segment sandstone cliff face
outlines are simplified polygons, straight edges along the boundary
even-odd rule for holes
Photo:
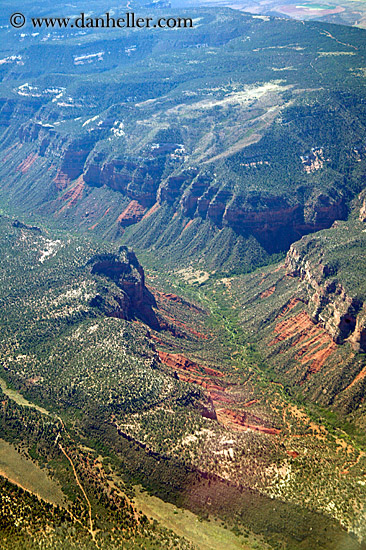
[[[84,173],[84,180],[88,185],[96,187],[106,186],[129,197],[133,200],[137,200],[143,207],[151,207],[156,201],[156,195],[159,187],[161,176],[161,168],[157,162],[147,161],[140,163],[124,159],[105,160],[101,154],[97,155],[85,164]]]
[[[108,316],[126,319],[140,318],[153,328],[158,329],[159,325],[152,307],[155,303],[154,298],[145,285],[144,272],[134,253],[126,247],[122,246],[119,251],[119,255],[111,254],[100,254],[90,259],[88,264],[91,268],[91,273],[95,274],[115,283],[115,288],[102,288],[100,293],[92,299],[91,303],[92,307],[98,307],[102,312]]]
[[[21,102],[16,99],[8,99],[2,98],[0,101],[0,126],[8,127],[18,121],[28,120],[32,118],[43,103],[42,98],[34,98],[21,101]]]
[[[344,219],[347,213],[346,203],[342,195],[332,197],[321,193],[309,199],[306,203],[290,204],[283,198],[279,196],[254,197],[244,198],[236,195],[224,188],[220,190],[218,184],[211,183],[208,177],[197,175],[185,190],[180,202],[181,209],[185,216],[207,218],[220,228],[229,225],[237,234],[253,234],[269,253],[287,249],[293,241],[308,233],[331,227],[335,219]],[[166,197],[166,193],[161,193],[159,198],[162,202]],[[178,197],[178,186],[173,199]]]
[[[222,218],[223,224],[230,226],[239,233],[252,233],[263,245],[269,251],[286,248],[291,242],[308,233],[330,227],[334,220],[344,218],[346,211],[345,204],[342,198],[335,200],[328,198],[324,202],[316,201],[311,206],[311,219],[307,219],[306,211],[310,206],[302,204],[290,205],[284,200],[278,197],[270,197],[266,200],[267,208],[261,209],[254,207],[250,204],[243,206],[236,206],[235,202],[224,207]],[[210,218],[211,203],[207,212]],[[218,209],[216,205],[216,213]]]
[[[310,258],[308,252],[312,247],[321,245],[313,243],[310,238],[305,238],[291,246],[286,259],[286,266],[290,275],[294,277],[299,277],[303,282],[308,301],[308,306],[312,319],[321,324],[337,344],[341,344],[347,339],[357,350],[366,351],[366,306],[361,299],[351,295],[335,277],[335,268],[324,260],[321,248],[317,256]]]
[[[92,134],[92,133],[78,140],[74,140],[67,144],[63,152],[61,165],[55,179],[56,186],[61,189],[65,187],[74,180],[83,175],[85,162],[95,144],[97,139],[96,135]]]
[[[303,235],[330,227],[335,220],[346,218],[346,201],[340,190],[319,192],[315,187],[311,195],[304,198],[300,193],[297,201],[280,191],[271,193],[260,189],[254,193],[247,190],[244,184],[234,185],[226,172],[219,167],[217,174],[205,166],[194,163],[189,167],[174,155],[176,144],[161,142],[155,149],[148,141],[136,149],[129,149],[122,141],[116,147],[110,137],[115,118],[107,118],[102,123],[90,124],[85,121],[76,133],[70,134],[60,127],[60,113],[54,108],[47,110],[41,100],[32,97],[32,101],[0,101],[0,125],[10,125],[23,147],[17,155],[18,170],[24,179],[24,189],[30,188],[27,182],[32,181],[34,168],[42,166],[44,174],[52,169],[52,180],[43,179],[44,186],[52,182],[47,197],[60,195],[81,177],[85,185],[84,196],[80,196],[63,211],[63,216],[72,219],[72,206],[78,208],[77,221],[92,207],[88,203],[83,213],[82,203],[86,196],[102,197],[94,222],[111,206],[104,201],[104,189],[99,192],[94,188],[108,188],[122,195],[123,208],[116,214],[110,214],[103,227],[95,223],[88,226],[87,230],[105,231],[106,227],[111,234],[119,234],[127,227],[139,223],[154,205],[169,205],[174,212],[190,220],[198,218],[210,221],[214,229],[230,228],[239,238],[253,236],[269,254],[285,250]],[[46,208],[49,213],[58,202]]]
[[[61,192],[81,175],[87,187],[107,187],[130,199],[129,207],[115,221],[123,227],[139,223],[148,209],[155,204],[169,204],[186,217],[208,219],[218,228],[229,227],[239,235],[253,235],[269,253],[285,250],[293,242],[308,233],[330,227],[335,220],[346,217],[345,200],[341,194],[329,195],[325,193],[315,193],[304,202],[292,203],[280,195],[262,195],[260,191],[247,197],[235,191],[228,182],[224,183],[199,166],[176,169],[172,165],[167,169],[166,161],[170,159],[169,150],[158,154],[145,148],[137,152],[137,156],[129,156],[103,148],[104,139],[110,135],[110,128],[106,122],[89,130],[87,125],[83,134],[77,137],[61,134],[50,116],[46,122],[39,123],[31,115],[28,121],[21,124],[18,130],[18,137],[23,144],[33,143],[35,154],[47,158],[58,167],[53,181],[57,192]],[[4,104],[2,114],[4,123],[16,116],[17,102]],[[162,143],[159,151],[164,149]]]

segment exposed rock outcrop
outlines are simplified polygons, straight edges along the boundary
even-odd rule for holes
[[[332,198],[322,195],[308,204],[289,205],[285,200],[278,197],[269,197],[265,199],[267,208],[259,207],[254,204],[240,206],[233,203],[226,206],[223,216],[223,224],[227,224],[239,233],[252,233],[267,251],[272,252],[285,249],[295,240],[308,233],[330,227],[335,219],[343,219],[346,214],[346,205],[343,197]]]
[[[155,303],[154,297],[145,286],[145,280],[143,268],[139,263],[134,253],[126,247],[120,247],[118,255],[108,253],[96,255],[88,261],[88,265],[91,269],[91,273],[105,278],[116,285],[112,287],[102,287],[100,292],[91,300],[91,305],[99,309],[108,316],[116,317],[126,319],[139,318],[156,330],[160,327],[152,307]]]
[[[173,354],[162,351],[159,351],[159,357],[162,362],[166,365],[174,369],[186,371],[194,373],[205,374],[211,376],[222,377],[223,373],[214,369],[199,364],[195,362],[188,359],[182,355],[178,354]]]
[[[133,200],[137,201],[145,208],[149,208],[154,205],[161,178],[162,167],[157,160],[142,159],[138,162],[127,159],[119,159],[105,160],[104,155],[100,153],[96,153],[92,159],[87,162],[84,172],[84,179],[87,184],[94,187],[100,187],[104,185],[127,196]]]
[[[259,424],[248,423],[248,416],[246,412],[239,412],[228,409],[218,409],[216,410],[218,421],[223,425],[232,427],[232,428],[249,430],[258,431],[267,434],[273,435],[277,435],[281,433],[281,430],[273,427],[266,426]],[[260,418],[254,417],[254,421],[261,422]]]
[[[337,266],[323,259],[323,254],[320,244],[313,242],[310,238],[305,238],[291,246],[286,259],[286,264],[289,274],[302,280],[306,291],[310,316],[315,322],[319,322],[337,344],[341,344],[347,339],[359,350],[366,351],[366,306],[359,297],[352,296],[336,278]],[[319,247],[319,253],[310,257],[309,251],[315,247]]]
[[[135,223],[141,220],[144,215],[146,209],[140,204],[136,200],[132,200],[118,218],[118,222],[120,223],[122,227],[126,227]]]
[[[68,145],[63,154],[62,162],[54,181],[56,185],[59,189],[63,189],[69,183],[83,174],[84,166],[85,162],[93,147],[97,139],[95,135],[92,133],[77,140],[73,141]]]
[[[217,173],[193,161],[190,167],[175,158],[174,152],[179,144],[159,140],[158,144],[147,142],[135,149],[116,147],[110,142],[115,117],[111,116],[92,124],[87,119],[73,134],[66,133],[60,123],[58,110],[44,108],[45,98],[35,98],[29,99],[0,101],[0,124],[11,124],[18,140],[24,145],[24,151],[17,156],[17,175],[32,180],[33,172],[42,165],[53,171],[53,185],[46,197],[61,195],[76,180],[81,177],[85,183],[85,197],[89,195],[92,188],[108,188],[122,195],[121,202],[123,206],[108,222],[108,230],[120,236],[120,229],[139,223],[147,214],[152,215],[161,204],[173,207],[174,213],[183,215],[186,229],[190,219],[209,220],[215,230],[223,228],[233,230],[239,239],[253,236],[269,254],[288,249],[291,243],[308,233],[330,227],[335,220],[346,218],[346,193],[342,194],[341,187],[321,191],[316,186],[308,196],[299,192],[297,200],[283,191],[269,192],[259,186],[258,192],[248,191],[244,185],[234,185],[231,180],[232,174],[219,165]],[[68,204],[78,209],[77,218],[84,214],[80,205],[82,201]],[[111,205],[106,202],[101,207],[105,210]],[[15,128],[14,119],[19,121]],[[66,215],[71,218],[71,210]]]
[[[291,243],[308,233],[330,227],[335,219],[344,219],[347,213],[346,204],[343,196],[339,195],[332,196],[322,193],[309,198],[306,203],[290,204],[285,198],[278,196],[255,196],[244,198],[236,195],[225,189],[218,189],[218,185],[209,180],[207,176],[197,175],[181,197],[181,207],[184,215],[191,217],[197,216],[210,219],[217,227],[230,226],[236,233],[245,235],[253,234],[266,250],[271,253],[288,248]],[[166,198],[166,193],[161,193],[160,200]]]

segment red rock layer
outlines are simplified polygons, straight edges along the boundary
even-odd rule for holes
[[[200,374],[208,374],[213,376],[220,377],[224,376],[224,374],[214,369],[200,365],[197,363],[186,358],[182,355],[176,354],[170,354],[163,351],[158,351],[159,357],[162,363],[174,369],[187,371]],[[223,389],[220,386],[219,389]]]
[[[366,367],[364,367],[360,372],[354,379],[347,387],[346,390],[348,390],[352,388],[353,386],[366,377]]]
[[[37,160],[38,156],[38,154],[30,154],[27,158],[20,163],[16,170],[19,171],[21,171],[22,174],[25,174],[36,160]]]
[[[272,286],[271,288],[266,290],[260,294],[260,298],[266,298],[273,294],[276,289],[276,286]]]
[[[135,200],[132,200],[124,211],[120,215],[117,220],[120,224],[124,227],[134,224],[138,222],[143,218],[146,208],[144,207]]]
[[[66,188],[69,184],[71,180],[70,179],[66,173],[65,173],[60,169],[59,169],[53,181],[56,185],[57,190],[62,190]]]
[[[301,365],[308,365],[307,372],[307,376],[320,370],[328,358],[333,354],[337,347],[328,333],[321,327],[313,322],[309,316],[304,310],[296,315],[281,321],[275,327],[274,331],[277,335],[269,344],[271,346],[288,339],[292,339],[292,346],[297,348],[295,359],[299,361]],[[290,303],[285,311],[277,317],[280,318],[291,309]]]
[[[146,219],[147,218],[157,211],[160,206],[161,205],[157,202],[146,212],[142,218],[142,219]]]
[[[66,203],[59,212],[60,213],[67,208],[75,206],[75,205],[82,196],[85,185],[82,175],[76,181],[74,186],[61,196],[60,199],[61,201],[65,201]]]
[[[224,425],[234,425],[238,429],[244,428],[272,435],[277,435],[281,433],[281,430],[274,428],[261,425],[251,424],[246,421],[246,413],[241,413],[227,409],[217,409],[216,411],[217,417],[220,423]]]

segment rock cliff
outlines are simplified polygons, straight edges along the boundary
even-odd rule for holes
[[[286,260],[286,266],[290,275],[294,277],[299,277],[303,283],[307,298],[309,311],[311,318],[322,325],[337,344],[341,344],[348,339],[358,351],[366,351],[366,304],[357,289],[351,289],[342,280],[342,275],[339,271],[338,262],[331,258],[328,250],[326,241],[308,236],[291,245]],[[352,267],[357,270],[357,263]]]
[[[155,299],[146,287],[143,268],[139,263],[134,253],[126,247],[120,247],[118,255],[109,253],[105,254],[98,254],[89,260],[88,265],[92,274],[97,275],[114,283],[112,286],[101,286],[99,292],[91,301],[90,305],[97,308],[108,316],[126,319],[139,318],[155,329],[159,329],[159,325],[152,307],[155,303]]]

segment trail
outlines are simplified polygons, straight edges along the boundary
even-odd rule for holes
[[[71,464],[76,482],[83,494],[88,506],[89,522],[90,526],[88,530],[89,531],[94,542],[99,549],[95,536],[98,531],[93,528],[92,512],[92,508],[90,502],[84,489],[80,482],[76,471],[75,466],[70,456],[66,452],[60,442],[58,445],[60,449],[65,456]]]
[[[95,536],[98,531],[93,528],[92,511],[91,504],[83,487],[80,482],[73,462],[62,446],[58,441],[60,437],[61,432],[59,432],[56,437],[55,444],[57,444],[62,452],[71,464],[76,482],[83,494],[88,506],[89,522],[89,528],[85,527],[81,521],[82,520],[77,519],[71,511],[67,510],[71,517],[85,529],[90,533],[93,541],[99,549],[99,546],[96,540]],[[42,414],[49,416],[50,412],[39,406],[26,400],[20,393],[7,387],[6,382],[0,378],[0,385],[4,394],[18,404],[24,406],[35,409]],[[61,424],[63,432],[69,437],[70,437],[66,429],[63,421],[61,417],[51,413]],[[7,477],[7,479],[27,491],[33,493],[15,481],[14,481]]]
[[[322,34],[334,40],[338,43],[342,45],[350,47],[356,50],[358,50],[359,49],[355,46],[351,44],[342,42],[340,41],[329,32],[330,31],[323,30],[323,31],[319,33]]]
[[[361,459],[366,456],[366,454],[364,451],[360,450],[359,449],[359,453],[356,459],[352,463],[348,463],[347,461],[343,464],[342,469],[343,471],[348,473],[351,468],[353,468],[358,465]],[[355,449],[351,447],[352,451],[353,450]]]
[[[310,62],[309,64],[314,71],[321,77],[322,77],[322,74],[314,67],[313,62]],[[315,62],[320,58],[318,57],[313,61]]]

